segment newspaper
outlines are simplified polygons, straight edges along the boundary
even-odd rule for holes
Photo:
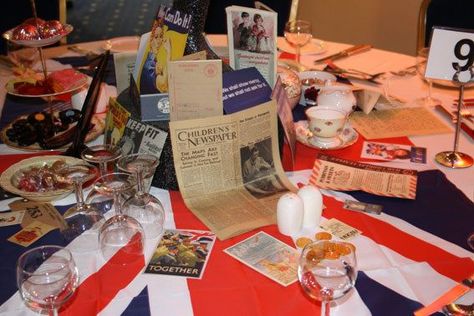
[[[412,108],[399,108],[390,110],[372,111],[368,115],[362,112],[353,112],[350,118],[352,126],[368,140],[382,138],[405,136],[425,135],[436,134],[451,133],[451,129],[439,119],[429,110],[423,107],[414,107]]]
[[[415,170],[394,168],[364,164],[330,156],[323,154],[319,154],[315,162],[310,180],[310,184],[326,189],[347,191],[356,190],[360,190],[377,195],[410,199],[416,199],[417,175],[417,171]]]
[[[278,150],[276,104],[273,100],[258,106],[226,116],[170,122],[170,130],[176,174],[181,193],[188,208],[222,240],[229,238],[262,226],[276,223],[276,205],[280,196],[290,190],[297,190],[286,177],[282,168]]]

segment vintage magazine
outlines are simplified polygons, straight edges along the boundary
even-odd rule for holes
[[[353,112],[350,118],[352,126],[368,140],[373,139],[394,137],[436,134],[451,133],[451,129],[439,119],[429,110],[423,107],[414,107],[410,108],[400,108],[389,110],[371,111],[369,115],[362,112]]]
[[[365,158],[382,160],[389,161],[406,162],[421,163],[426,164],[426,148],[420,147],[416,147],[408,145],[375,142],[369,141],[364,141],[362,150],[361,154],[361,158]]]
[[[256,67],[272,88],[276,82],[277,62],[277,48],[276,44],[277,36],[277,13],[273,12],[238,6],[231,6],[226,8],[230,66],[236,70],[251,67]]]
[[[104,138],[104,143],[107,144],[116,145],[121,138],[124,132],[126,124],[131,114],[114,98],[110,98],[108,111],[106,116]]]
[[[377,195],[410,199],[415,199],[416,195],[417,179],[417,170],[394,168],[373,165],[356,162],[334,157],[320,153],[315,161],[309,183],[317,187],[326,189],[346,191],[360,190]]]
[[[276,223],[276,205],[280,196],[290,190],[296,190],[286,177],[281,164],[278,145],[276,104],[273,100],[261,105],[229,115],[203,119],[170,122],[170,130],[175,168],[180,191],[188,208],[222,240],[232,237],[262,226]]]
[[[293,248],[264,232],[258,232],[258,233],[224,250],[228,254],[251,268],[282,285],[287,286],[297,281],[298,252]]]
[[[188,33],[191,23],[191,15],[160,5],[150,33],[144,34],[141,39],[134,73],[140,93],[141,95],[163,93],[168,92],[168,61],[173,60],[177,60],[183,56]]]
[[[187,230],[165,230],[165,231],[150,261],[145,270],[146,273],[178,276],[192,278],[201,279],[210,256],[215,240],[215,234],[207,231]]]
[[[168,133],[155,127],[141,122],[130,117],[126,125],[123,135],[118,144],[118,145],[122,150],[122,155],[124,156],[136,153],[151,154],[160,157]]]

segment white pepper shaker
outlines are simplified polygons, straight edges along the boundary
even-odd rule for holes
[[[323,202],[322,195],[319,189],[312,185],[306,185],[299,189],[297,195],[302,199],[304,206],[303,227],[317,227],[319,224],[322,212],[323,206]]]
[[[285,235],[293,235],[297,233],[301,230],[303,221],[304,209],[303,202],[301,198],[295,193],[286,193],[280,197],[277,206],[277,222],[278,228],[281,233]]]

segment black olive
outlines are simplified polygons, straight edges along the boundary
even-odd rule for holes
[[[64,123],[70,124],[71,123],[78,121],[81,116],[81,111],[74,109],[70,109],[59,112],[59,114],[60,120]]]
[[[25,119],[21,119],[16,121],[12,124],[12,128],[16,130],[19,130],[24,129],[25,125],[29,124],[27,123],[29,122]]]
[[[20,146],[29,146],[36,142],[37,140],[37,138],[35,134],[26,134],[19,136],[17,139],[17,144]]]
[[[6,135],[10,140],[14,141],[15,140],[11,138],[16,138],[17,134],[17,132],[12,128],[10,128],[6,130]]]

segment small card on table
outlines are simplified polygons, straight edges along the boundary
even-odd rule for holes
[[[25,212],[26,211],[18,211],[16,212],[6,212],[0,213],[0,227],[16,225],[21,223],[23,219]]]
[[[361,158],[365,158],[383,160],[389,161],[406,162],[421,163],[426,164],[426,148],[422,147],[416,147],[407,145],[384,143],[374,142],[368,141],[364,141],[361,156]]]
[[[64,219],[61,215],[53,205],[49,203],[44,203],[32,201],[18,200],[9,204],[10,209],[13,211],[26,211],[21,224],[23,228],[25,228],[35,221],[41,222],[54,228],[64,228],[68,226]]]
[[[337,219],[333,218],[331,218],[323,223],[320,227],[325,230],[329,232],[340,239],[344,240],[348,240],[357,236],[361,234],[361,231],[342,222]]]
[[[165,231],[150,261],[145,270],[146,273],[177,276],[190,278],[201,279],[215,241],[216,235],[209,231],[187,230],[165,230]]]
[[[18,232],[12,236],[7,240],[24,247],[28,247],[43,236],[56,228],[40,221],[33,221],[28,225]]]
[[[251,268],[282,285],[287,286],[291,284],[297,280],[298,252],[293,248],[264,232],[258,232],[258,233],[224,250],[228,254]]]

